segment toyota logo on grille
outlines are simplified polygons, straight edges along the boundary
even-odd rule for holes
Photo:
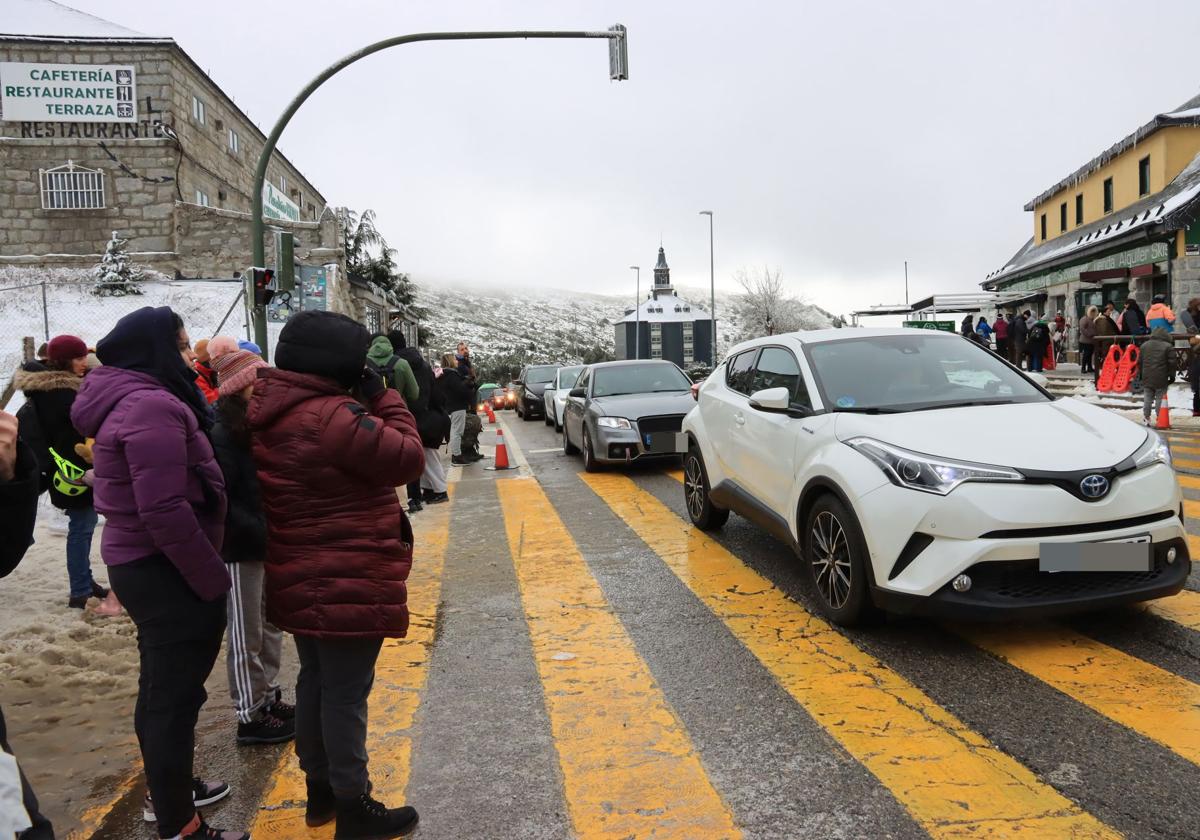
[[[1105,476],[1097,474],[1092,474],[1083,478],[1080,483],[1080,491],[1085,498],[1093,500],[1101,498],[1107,494],[1110,486],[1110,482]]]

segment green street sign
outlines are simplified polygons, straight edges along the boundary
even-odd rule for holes
[[[955,332],[955,324],[951,321],[907,321],[903,323],[903,327],[918,329],[937,330],[951,332]]]

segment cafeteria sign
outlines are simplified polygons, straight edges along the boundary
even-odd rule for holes
[[[264,217],[285,221],[300,221],[300,207],[282,192],[278,190],[269,182],[265,181],[263,187],[263,212]]]
[[[907,328],[935,330],[950,332],[955,332],[955,327],[954,322],[950,321],[904,321],[903,326]]]
[[[78,122],[137,122],[136,104],[135,71],[132,66],[0,62],[0,121]]]

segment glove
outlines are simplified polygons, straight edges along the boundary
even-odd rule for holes
[[[386,385],[380,374],[374,369],[370,367],[365,367],[360,380],[360,389],[363,396],[368,399],[372,400],[376,399],[386,391]]]
[[[94,463],[92,450],[95,440],[94,438],[86,438],[84,443],[76,444],[74,448],[77,455],[89,464]]]

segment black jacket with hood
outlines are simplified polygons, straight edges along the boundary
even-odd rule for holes
[[[60,509],[79,509],[93,506],[92,488],[83,486],[82,492],[75,495],[67,495],[59,491],[51,480],[59,468],[48,450],[53,449],[58,456],[86,472],[92,466],[75,452],[75,446],[86,439],[75,430],[70,418],[70,412],[83,379],[70,371],[51,369],[37,362],[28,362],[14,375],[13,386],[24,393],[27,403],[31,406],[33,418],[22,412],[18,412],[22,422],[21,435],[33,447],[42,477],[42,485],[49,487],[51,502]]]

